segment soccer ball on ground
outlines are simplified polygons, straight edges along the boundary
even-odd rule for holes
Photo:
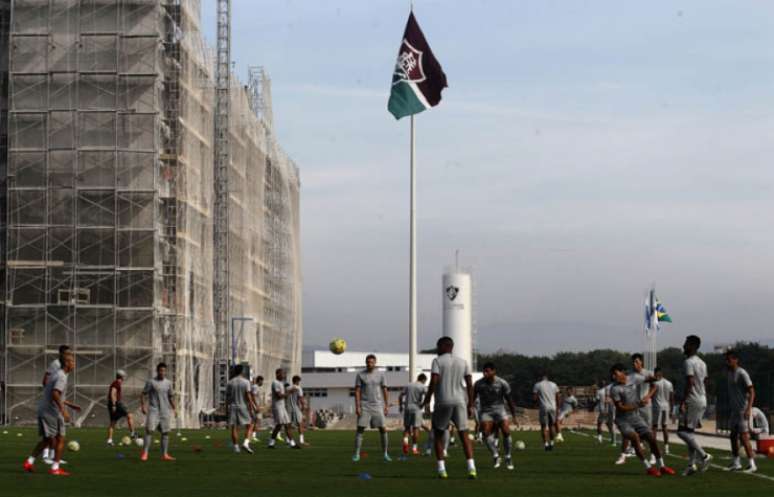
[[[338,355],[345,351],[347,346],[346,341],[342,338],[334,338],[329,344],[329,348],[331,352]]]
[[[139,437],[135,439],[135,442],[138,447],[142,448],[144,444],[144,442],[143,438]]]
[[[524,441],[520,440],[517,440],[515,444],[516,449],[521,451],[526,449],[526,445]]]
[[[76,452],[80,450],[80,446],[78,442],[73,440],[68,443],[67,446],[68,449],[73,452]]]
[[[127,445],[131,445],[131,438],[128,436],[124,436],[121,440],[122,445],[129,446]]]

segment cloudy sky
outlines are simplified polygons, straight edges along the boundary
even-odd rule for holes
[[[641,349],[641,298],[652,281],[675,322],[665,330],[660,344],[675,345],[689,332],[699,332],[709,343],[774,338],[774,50],[774,2],[733,0],[619,2],[415,0],[415,14],[450,81],[440,106],[417,117],[420,345],[430,345],[441,332],[441,273],[457,250],[475,273],[479,348],[488,352],[499,348],[531,354],[602,347]],[[237,72],[245,78],[248,65],[265,65],[273,79],[274,113],[279,140],[301,167],[305,345],[320,345],[337,335],[346,338],[354,350],[401,351],[407,341],[409,147],[408,120],[396,122],[386,110],[392,70],[408,12],[409,1],[233,0],[233,53]],[[203,0],[204,21],[213,40],[214,0]]]

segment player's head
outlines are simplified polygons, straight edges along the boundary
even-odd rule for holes
[[[373,354],[368,354],[366,357],[366,366],[368,371],[370,371],[374,369],[376,365],[377,360],[375,355]]]
[[[232,369],[231,378],[234,378],[242,375],[244,370],[243,365],[239,364],[235,365],[234,365]]]
[[[632,366],[635,371],[638,371],[642,369],[644,365],[644,359],[642,354],[640,353],[635,353],[631,355]]]
[[[575,391],[573,387],[568,387],[567,390],[567,395],[569,396],[574,395],[574,391]]]
[[[301,378],[299,375],[295,375],[292,377],[292,381],[293,385],[297,385],[301,382]]]
[[[728,367],[733,370],[737,368],[739,364],[739,360],[738,353],[733,349],[729,349],[724,353],[725,360]]]
[[[452,338],[447,336],[443,336],[437,340],[437,351],[438,355],[441,355],[452,352],[454,347],[454,342]]]
[[[256,384],[259,386],[261,386],[263,384],[264,380],[263,376],[258,375],[254,380],[255,384]]]
[[[549,375],[549,373],[547,369],[541,369],[538,371],[538,375],[541,380],[547,380]]]
[[[488,362],[484,364],[482,369],[483,373],[485,379],[489,380],[493,380],[496,374],[496,368],[493,362]]]
[[[67,349],[62,356],[61,361],[61,365],[66,374],[75,369],[75,354],[71,351]]]
[[[423,384],[427,381],[427,377],[424,373],[420,373],[417,378],[417,381]]]
[[[614,383],[621,384],[626,384],[627,379],[626,370],[625,366],[620,363],[615,363],[610,369],[610,373],[611,379]]]
[[[60,345],[58,349],[58,353],[60,360],[63,358],[65,353],[71,349],[69,345],[63,344],[64,345]]]
[[[601,380],[597,382],[598,388],[603,388],[607,385],[607,381],[603,380]]]
[[[167,367],[166,363],[162,362],[159,362],[156,368],[157,377],[160,379],[164,379],[166,376],[167,371]]]
[[[118,369],[116,373],[116,380],[123,381],[126,377],[127,375],[125,371],[121,369]]]
[[[660,367],[656,367],[654,370],[654,376],[659,380],[663,378],[663,373],[661,368]]]
[[[285,370],[282,368],[277,368],[275,371],[275,376],[277,380],[281,380],[280,381],[285,379]]]
[[[686,337],[683,347],[684,354],[689,357],[695,355],[698,351],[701,345],[701,339],[696,335],[690,335]]]

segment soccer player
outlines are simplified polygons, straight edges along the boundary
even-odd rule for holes
[[[726,469],[730,471],[742,471],[739,455],[739,446],[740,440],[744,448],[749,462],[743,472],[752,473],[757,471],[754,455],[750,441],[750,420],[752,413],[752,408],[755,398],[755,391],[753,383],[747,371],[739,366],[738,354],[733,350],[728,350],[725,354],[725,358],[728,369],[728,394],[730,409],[729,425],[730,429],[730,439],[733,458],[732,462]]]
[[[652,383],[656,390],[652,398],[653,404],[652,417],[652,430],[657,436],[659,423],[663,432],[664,448],[665,454],[669,455],[669,436],[668,423],[671,416],[672,409],[674,402],[674,388],[672,383],[664,377],[661,368],[657,367],[654,370],[655,382]]]
[[[137,437],[134,428],[132,415],[127,410],[122,401],[122,384],[126,377],[126,372],[122,370],[118,370],[116,374],[116,379],[110,384],[107,399],[107,405],[110,422],[108,430],[107,446],[113,446],[113,434],[115,427],[120,419],[126,417],[131,439],[133,440]]]
[[[401,407],[404,416],[403,449],[403,453],[407,455],[409,452],[409,442],[411,439],[411,450],[414,455],[419,455],[418,447],[419,431],[422,426],[423,416],[422,405],[427,389],[426,383],[427,379],[425,373],[420,373],[416,381],[407,385],[404,390],[401,396]]]
[[[355,409],[357,417],[357,430],[355,438],[355,452],[352,458],[353,462],[359,462],[363,438],[363,434],[366,428],[378,428],[382,447],[384,460],[388,462],[391,461],[388,451],[388,435],[385,429],[385,417],[388,411],[388,392],[383,373],[376,369],[376,357],[373,353],[366,356],[366,369],[361,371],[356,375],[355,388]]]
[[[70,417],[66,407],[79,411],[80,407],[65,400],[68,376],[75,368],[75,355],[67,349],[60,357],[60,368],[48,375],[44,389],[43,396],[38,408],[37,419],[39,432],[41,439],[23,465],[24,472],[33,472],[36,457],[47,447],[54,446],[53,462],[48,474],[58,476],[69,476],[70,473],[61,468],[61,456],[64,449],[66,432],[65,423],[69,421]]]
[[[596,399],[597,425],[597,439],[600,444],[603,443],[602,426],[606,425],[610,434],[612,444],[615,445],[615,434],[613,424],[614,413],[610,413],[610,405],[611,405],[608,393],[609,389],[605,381],[599,383],[599,388],[596,392],[595,401]]]
[[[547,452],[553,450],[554,444],[556,420],[556,412],[559,401],[559,389],[556,383],[549,380],[545,372],[542,376],[542,380],[536,383],[533,388],[533,393],[534,401],[539,405],[539,416],[541,427],[541,432],[544,443],[544,447]]]
[[[302,447],[294,442],[292,429],[291,420],[286,408],[286,403],[285,399],[292,393],[293,387],[286,389],[285,386],[286,373],[284,369],[278,368],[275,372],[275,379],[272,383],[271,387],[272,403],[272,416],[275,424],[270,437],[268,448],[274,449],[276,444],[276,440],[281,430],[284,429],[290,448],[299,449]]]
[[[642,407],[648,406],[653,390],[649,391],[645,398],[641,397],[635,384],[628,381],[624,366],[616,363],[610,370],[611,378],[614,383],[611,389],[611,397],[616,409],[615,423],[624,438],[630,441],[638,457],[644,465],[648,475],[659,477],[663,475],[674,475],[675,471],[665,464],[651,427],[641,416]],[[644,439],[650,447],[651,453],[655,456],[657,466],[650,463],[645,457],[640,442]]]
[[[564,419],[568,418],[569,416],[578,405],[578,401],[574,394],[574,390],[571,386],[567,391],[567,396],[563,397],[560,410],[556,422],[556,427],[555,425],[556,435],[555,440],[558,442],[564,442],[563,435],[562,437],[561,429]]]
[[[302,388],[300,384],[301,380],[301,376],[295,375],[292,379],[293,387],[288,397],[286,398],[287,406],[290,415],[291,423],[297,426],[299,431],[299,444],[305,446],[309,445],[304,441],[304,435],[305,429],[303,419],[303,413],[306,408],[306,402]]]
[[[62,368],[64,354],[71,350],[67,344],[59,345],[57,358],[53,359],[48,368],[45,372],[42,381],[42,386],[45,387],[49,377],[51,377]],[[54,446],[55,441],[52,437],[50,440],[50,445],[44,448],[42,454],[42,459],[47,465],[52,465],[54,461],[55,445]],[[60,459],[60,465],[66,464],[66,461]]]
[[[141,454],[140,461],[147,461],[153,432],[158,430],[161,434],[162,461],[172,461],[176,460],[168,454],[169,444],[169,432],[171,428],[171,419],[175,409],[174,395],[172,383],[166,378],[167,366],[164,362],[160,362],[156,368],[156,376],[147,381],[141,395],[141,411],[146,417],[144,444]]]
[[[710,454],[704,451],[696,439],[694,433],[696,428],[700,427],[707,404],[706,393],[707,367],[705,363],[698,355],[698,351],[701,345],[701,339],[696,334],[686,337],[683,347],[685,357],[684,368],[686,380],[685,394],[680,404],[680,416],[677,434],[687,445],[689,454],[689,464],[683,473],[684,477],[696,474],[699,470],[703,472],[709,468],[712,458]]]
[[[512,443],[509,417],[505,409],[506,403],[512,416],[515,416],[515,405],[511,397],[511,389],[508,382],[497,376],[495,365],[490,362],[483,365],[483,377],[474,384],[473,390],[475,399],[479,400],[481,408],[480,421],[486,444],[493,456],[495,469],[500,467],[499,450],[495,443],[496,436],[495,434],[498,429],[502,432],[506,466],[508,470],[513,470],[514,466],[512,462]]]
[[[234,453],[241,453],[240,445],[238,441],[240,427],[244,427],[245,431],[245,436],[241,446],[248,454],[254,454],[249,444],[250,440],[250,433],[252,421],[250,413],[257,409],[251,394],[251,385],[248,379],[243,376],[243,365],[235,365],[232,370],[232,378],[227,382],[226,393],[226,401],[228,409],[228,417]]]
[[[432,425],[435,443],[435,450],[439,477],[443,479],[448,478],[445,463],[444,436],[452,422],[457,429],[463,448],[466,459],[469,479],[477,479],[477,473],[473,456],[473,443],[467,435],[467,426],[468,416],[473,416],[474,396],[470,367],[466,361],[452,355],[454,343],[450,337],[444,336],[437,341],[437,348],[438,356],[432,361],[430,385],[423,404],[425,408],[430,405],[432,398],[436,396],[432,420]]]
[[[656,389],[651,385],[655,380],[652,372],[644,368],[644,357],[639,352],[631,355],[632,367],[632,372],[628,374],[627,379],[628,383],[634,386],[639,397],[646,402],[639,410],[639,415],[650,428],[652,424],[652,407],[650,404],[650,400]],[[625,463],[630,439],[624,436],[622,446],[622,452],[615,464],[621,464]],[[654,454],[651,454],[650,464],[652,465],[656,463]]]
[[[253,413],[253,424],[251,436],[253,441],[259,442],[257,434],[260,430],[265,408],[265,393],[263,388],[264,378],[260,375],[255,378],[251,387],[251,394],[257,409]]]
[[[758,407],[753,407],[751,413],[750,425],[751,431],[754,437],[758,438],[762,436],[768,436],[770,432],[768,420],[765,414]]]

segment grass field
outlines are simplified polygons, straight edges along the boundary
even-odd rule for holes
[[[446,482],[435,479],[435,463],[430,457],[414,457],[400,461],[399,433],[391,436],[393,463],[384,463],[379,455],[377,433],[367,433],[364,449],[369,454],[358,464],[351,463],[352,434],[347,432],[309,432],[306,440],[313,445],[303,450],[266,449],[264,444],[254,444],[256,455],[234,454],[229,451],[226,431],[182,431],[182,438],[172,434],[171,451],[177,462],[158,461],[158,445],[154,445],[151,461],[140,463],[136,447],[105,447],[103,430],[68,430],[69,438],[80,441],[81,451],[65,454],[72,477],[59,479],[45,474],[47,467],[38,462],[36,474],[23,474],[21,465],[36,438],[34,430],[10,428],[7,434],[0,434],[0,495],[15,496],[182,496],[186,497],[235,495],[298,496],[376,497],[383,496],[556,496],[665,496],[774,496],[774,459],[760,460],[760,473],[769,476],[769,480],[742,474],[731,474],[715,469],[697,477],[646,477],[641,463],[631,458],[624,467],[612,465],[618,451],[609,445],[599,445],[592,438],[566,432],[566,442],[550,453],[544,452],[536,432],[514,432],[514,440],[525,440],[527,450],[515,453],[516,471],[493,470],[488,452],[478,444],[476,451],[479,480],[466,481],[464,460],[460,447],[452,448],[447,466],[450,477]],[[728,452],[716,451],[716,464],[727,465]],[[683,469],[684,461],[675,456],[667,461],[677,469]],[[368,473],[372,479],[361,479],[361,473]],[[199,452],[193,451],[196,444],[203,449]],[[683,449],[675,445],[680,455]]]

